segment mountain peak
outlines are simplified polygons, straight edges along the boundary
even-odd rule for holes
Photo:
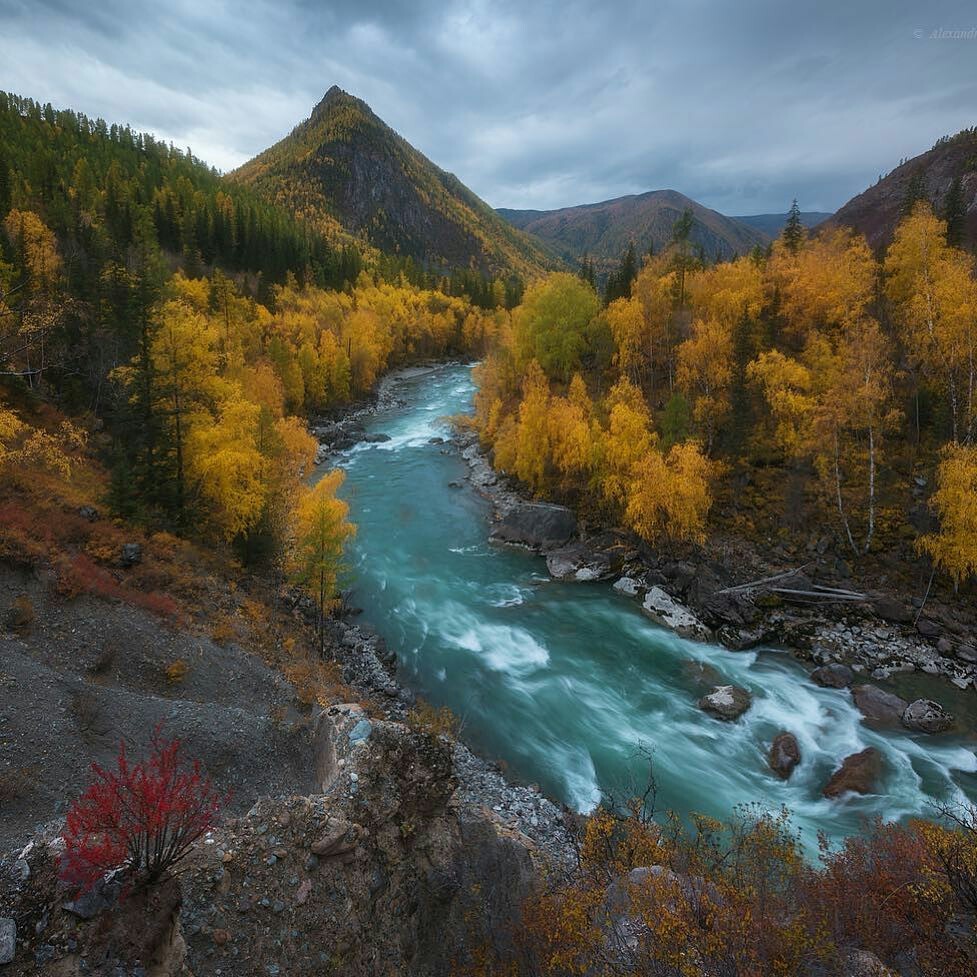
[[[359,103],[359,100],[338,86],[333,84],[326,92],[322,98],[316,105],[313,110],[310,117],[315,118],[320,116],[335,106],[344,102],[353,103]]]
[[[476,268],[488,274],[516,274],[529,278],[556,263],[543,247],[510,226],[464,185],[432,163],[378,117],[365,102],[333,84],[307,118],[285,138],[233,173],[232,178],[289,207],[328,234],[348,233],[387,253],[409,257],[430,268]]]

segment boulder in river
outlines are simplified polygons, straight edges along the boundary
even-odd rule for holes
[[[785,731],[778,734],[774,739],[771,745],[768,757],[769,766],[780,778],[785,780],[789,778],[793,770],[801,760],[801,755],[799,745],[794,734]]]
[[[376,444],[389,442],[391,439],[390,435],[383,433],[368,433],[362,439],[365,443]]]
[[[954,717],[945,711],[940,704],[932,700],[921,698],[913,701],[906,708],[902,716],[902,723],[908,728],[915,731],[933,734],[943,732],[951,728],[954,722]]]
[[[815,669],[811,674],[811,679],[820,687],[839,689],[849,687],[854,679],[854,672],[849,666],[839,663],[830,663]]]
[[[719,719],[726,721],[732,721],[738,718],[750,708],[752,697],[748,690],[732,685],[716,686],[713,691],[699,699],[697,704],[699,708]]]
[[[878,780],[882,772],[882,755],[877,749],[870,747],[860,752],[846,757],[839,769],[834,772],[822,792],[826,798],[836,798],[847,792],[852,792],[864,795],[875,792]]]
[[[545,503],[518,503],[496,524],[491,533],[491,538],[501,542],[524,546],[537,551],[548,552],[558,548],[569,542],[577,533],[576,516],[566,507]]]
[[[871,684],[863,684],[852,688],[852,695],[856,706],[863,715],[870,723],[878,725],[899,725],[908,705],[906,701],[897,695],[885,691]]]
[[[698,619],[692,611],[677,601],[659,587],[651,587],[647,593],[642,604],[643,611],[656,622],[684,637],[705,639],[709,637],[709,632],[705,625]]]

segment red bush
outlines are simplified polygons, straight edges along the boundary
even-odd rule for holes
[[[58,589],[66,597],[75,597],[85,593],[106,599],[116,599],[164,617],[176,617],[179,613],[179,608],[175,600],[168,595],[156,591],[145,593],[132,589],[119,582],[110,570],[96,564],[87,554],[79,553],[61,564],[58,579]]]
[[[164,876],[186,855],[192,845],[213,826],[225,801],[202,773],[198,760],[187,766],[181,761],[179,740],[163,742],[156,731],[149,759],[131,765],[122,742],[114,771],[93,764],[94,781],[68,811],[63,838],[66,848],[58,871],[63,881],[82,890],[90,889],[109,872],[120,868],[136,884],[152,884]]]

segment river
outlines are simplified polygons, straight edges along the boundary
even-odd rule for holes
[[[430,440],[451,435],[444,417],[470,411],[473,386],[469,368],[450,364],[405,377],[394,388],[401,405],[372,416],[367,429],[390,436],[389,442],[356,445],[338,459],[348,473],[343,492],[359,530],[349,555],[355,597],[365,620],[398,652],[401,681],[435,705],[447,705],[463,721],[463,737],[478,753],[501,760],[511,778],[537,783],[550,795],[583,812],[593,808],[603,787],[620,796],[648,769],[641,751],[653,752],[658,808],[728,817],[733,806],[753,802],[770,811],[787,805],[809,849],[819,829],[835,840],[856,831],[877,814],[889,819],[927,813],[933,799],[977,798],[977,762],[974,738],[873,731],[862,724],[846,690],[821,689],[808,680],[804,669],[783,651],[732,653],[714,645],[684,640],[650,622],[633,602],[605,585],[552,582],[540,557],[487,541],[491,506],[466,482],[466,465],[455,450]],[[820,791],[842,758],[871,745],[884,754],[885,773],[879,794],[830,801]],[[735,724],[709,718],[695,706],[715,675],[752,691],[752,708]],[[773,736],[784,729],[795,733],[804,759],[786,783],[767,767],[766,754]]]

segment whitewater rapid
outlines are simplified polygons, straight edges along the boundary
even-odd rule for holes
[[[890,819],[930,813],[933,801],[977,798],[975,739],[868,729],[845,690],[822,689],[810,682],[804,669],[783,651],[733,653],[712,645],[685,640],[647,620],[634,602],[603,584],[572,584],[550,581],[541,558],[487,542],[490,507],[465,480],[466,466],[452,447],[431,441],[451,436],[447,416],[470,411],[473,387],[468,367],[444,366],[410,375],[393,386],[400,405],[371,417],[368,430],[390,436],[388,441],[357,445],[338,458],[348,475],[343,491],[359,529],[350,554],[354,592],[364,617],[398,653],[401,680],[435,705],[447,705],[462,720],[464,739],[485,755],[502,761],[511,777],[538,784],[549,794],[583,812],[592,809],[606,790],[619,797],[636,787],[647,772],[646,752],[653,754],[658,808],[726,817],[736,805],[755,803],[768,811],[788,807],[809,848],[820,830],[836,840],[878,815]],[[885,770],[879,794],[826,800],[820,790],[843,758],[872,745],[883,753]],[[753,707],[735,724],[711,719],[696,707],[697,698],[717,682],[735,683],[753,692]],[[786,783],[769,770],[766,757],[772,737],[785,729],[797,736],[803,760]]]

